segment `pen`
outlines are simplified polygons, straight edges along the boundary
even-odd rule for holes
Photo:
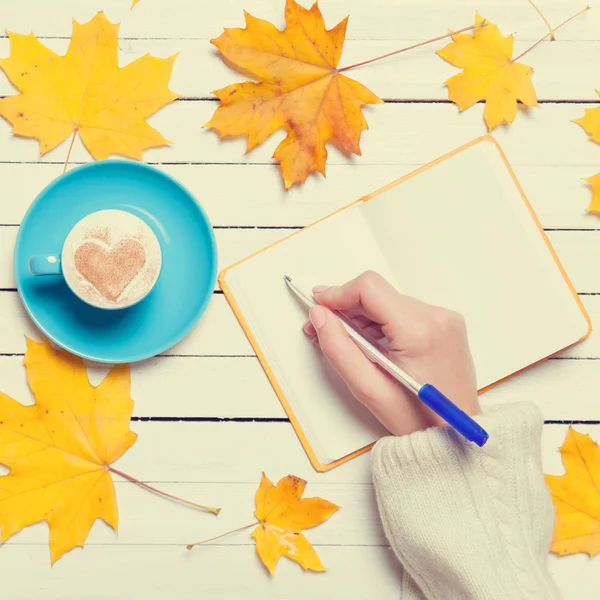
[[[451,401],[434,386],[428,383],[421,384],[390,360],[385,354],[381,346],[374,340],[359,330],[343,313],[333,310],[332,313],[338,318],[348,334],[370,360],[378,365],[394,378],[416,394],[419,399],[465,438],[481,447],[487,442],[489,435],[479,424]],[[302,303],[309,309],[318,304],[311,295],[306,294],[295,284],[290,276],[285,274],[284,278],[289,288]]]

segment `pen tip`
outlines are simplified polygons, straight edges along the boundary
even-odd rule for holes
[[[290,276],[286,275],[284,275],[284,278],[286,282],[290,283],[292,280]]]

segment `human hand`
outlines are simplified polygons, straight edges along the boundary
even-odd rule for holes
[[[480,412],[477,394],[476,378],[463,317],[456,312],[428,304],[401,294],[379,274],[369,271],[341,286],[318,286],[313,289],[313,295],[320,305],[311,309],[303,330],[309,335],[345,381],[353,395],[365,405],[392,434],[399,435],[409,434],[433,426],[443,426],[445,422],[417,399],[415,395],[370,361],[352,340],[330,309],[344,311],[360,327],[377,339],[388,338],[388,358],[422,383],[431,383],[469,415]]]

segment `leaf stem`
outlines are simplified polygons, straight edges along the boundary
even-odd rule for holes
[[[338,73],[359,67],[368,64],[387,58],[391,56],[411,50],[455,35],[467,31],[486,25],[484,23],[472,25],[450,33],[407,47],[394,51],[378,57],[337,69]]]
[[[533,1],[534,0],[527,0],[530,4],[536,11],[542,19],[548,28],[549,29],[550,39],[551,41],[555,41],[555,31],[553,30],[551,25],[540,9],[538,7]]]
[[[186,550],[191,550],[196,546],[205,544],[227,536],[250,528],[258,524],[260,522],[256,521],[250,524],[227,532],[219,535],[212,538],[200,541],[186,546]]]
[[[159,495],[163,496],[181,503],[187,505],[207,511],[218,515],[222,509],[219,508],[209,507],[189,501],[173,495],[157,489],[109,465],[107,467],[110,472],[117,474],[141,487]]]
[[[515,62],[520,59],[548,38],[552,34],[548,33],[543,37],[519,55],[511,60],[511,62]],[[554,28],[554,31],[556,31],[569,22],[582,14],[587,11],[592,7],[587,5],[584,9],[573,15]]]
[[[78,131],[76,127],[73,132],[73,133],[71,141],[67,155],[64,166],[63,173],[66,172],[71,154],[74,144]]]

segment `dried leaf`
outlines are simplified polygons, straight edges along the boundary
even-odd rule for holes
[[[518,100],[524,104],[533,107],[537,106],[536,94],[531,80],[533,69],[527,65],[513,61],[513,35],[503,36],[497,26],[476,13],[476,24],[480,25],[473,34],[465,33],[454,35],[452,42],[438,52],[438,55],[451,64],[464,70],[444,82],[448,89],[449,99],[457,104],[460,112],[483,100],[485,101],[484,118],[489,131],[504,122],[514,122]]]
[[[273,157],[279,161],[286,190],[295,183],[304,182],[311,171],[318,171],[325,175],[326,143],[332,141],[345,152],[360,155],[360,133],[368,127],[361,110],[362,105],[383,102],[363,85],[340,74],[337,69],[346,32],[347,18],[328,31],[316,2],[308,11],[292,0],[286,0],[285,13],[286,27],[282,32],[270,23],[245,13],[246,27],[242,29],[228,29],[218,38],[211,41],[236,69],[257,79],[259,83],[247,82],[232,85],[214,92],[221,102],[213,117],[205,126],[216,129],[220,137],[248,135],[247,152],[263,142],[277,130],[284,129],[288,135],[277,147]]]
[[[21,93],[0,100],[0,114],[12,124],[14,134],[39,140],[42,155],[49,152],[73,133],[78,133],[89,152],[96,159],[104,159],[114,153],[141,160],[143,150],[170,143],[144,120],[177,97],[168,87],[175,56],[165,59],[155,58],[147,55],[122,68],[118,68],[118,24],[111,24],[101,12],[88,23],[81,25],[74,20],[72,39],[66,55],[60,56],[40,43],[33,34],[25,35],[10,33],[11,56],[0,61],[0,67]]]
[[[600,447],[587,435],[581,434],[570,426],[565,441],[560,450],[566,473],[561,476],[545,475],[546,482],[550,489],[556,512],[557,519],[552,543],[551,551],[559,555],[586,553],[591,557],[600,552]]]
[[[45,520],[49,524],[51,557],[53,563],[74,547],[83,545],[95,520],[99,517],[116,530],[118,522],[118,512],[114,487],[109,465],[124,454],[138,438],[129,428],[133,402],[130,396],[130,374],[128,365],[115,366],[98,387],[93,387],[89,382],[83,361],[65,352],[54,349],[49,342],[37,343],[28,339],[25,360],[28,382],[37,402],[33,406],[25,406],[5,395],[0,393],[0,462],[10,469],[10,474],[0,477],[0,525],[2,542],[25,527]]]
[[[256,550],[262,562],[273,576],[276,564],[281,556],[285,556],[297,562],[306,570],[321,571],[325,570],[315,550],[301,531],[321,524],[338,510],[338,506],[320,498],[301,498],[306,486],[306,481],[291,475],[280,480],[275,487],[264,474],[256,494],[256,508],[255,515],[260,524],[251,535],[256,540]]]

